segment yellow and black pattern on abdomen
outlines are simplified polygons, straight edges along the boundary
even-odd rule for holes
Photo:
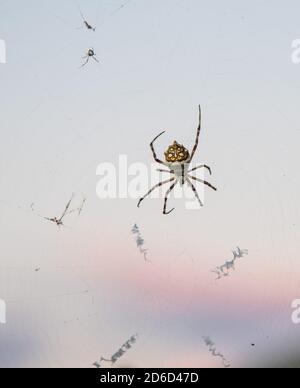
[[[190,157],[189,151],[182,145],[180,145],[175,141],[173,145],[171,145],[165,153],[166,161],[169,163],[182,162],[186,162]]]

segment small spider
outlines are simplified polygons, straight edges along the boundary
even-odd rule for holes
[[[85,27],[89,30],[94,31],[95,33],[96,29],[97,28],[95,28],[91,25],[90,24],[85,18],[82,12],[81,11],[80,9],[81,18],[82,16],[84,26],[79,28],[80,29],[84,28]]]
[[[59,228],[63,226],[64,226],[63,220],[67,215],[72,213],[74,210],[69,211],[70,206],[74,198],[74,196],[73,194],[65,209],[62,215],[59,219],[57,217],[51,218],[44,217],[45,220],[55,223]]]
[[[89,61],[91,58],[95,60],[95,61],[99,63],[99,61],[96,57],[96,56],[95,52],[93,48],[90,48],[87,52],[86,56],[85,56],[81,59],[86,59],[86,60],[82,66],[81,67],[81,68],[85,66]]]
[[[216,191],[217,189],[207,182],[189,174],[201,168],[206,168],[211,176],[211,168],[205,165],[201,165],[190,170],[189,167],[198,148],[199,140],[201,129],[201,106],[199,106],[199,125],[197,131],[197,135],[195,144],[191,154],[189,152],[183,145],[179,145],[176,141],[171,145],[165,153],[165,158],[166,162],[161,161],[157,156],[154,147],[154,142],[166,132],[163,132],[154,139],[150,145],[155,161],[169,168],[171,170],[157,170],[161,172],[169,173],[175,176],[170,179],[162,182],[161,182],[153,187],[145,196],[141,198],[137,206],[140,207],[142,201],[156,189],[168,183],[173,183],[165,195],[163,214],[166,215],[170,214],[174,209],[167,211],[167,202],[169,196],[179,182],[182,187],[186,183],[190,186],[201,206],[204,206],[194,185],[191,180],[197,181],[207,186]]]
[[[95,32],[96,30],[96,28],[92,27],[85,19],[84,23],[85,27],[89,30],[91,30]]]

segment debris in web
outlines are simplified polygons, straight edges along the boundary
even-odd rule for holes
[[[94,367],[98,368],[102,368],[102,364],[105,363],[110,363],[112,367],[113,366],[136,344],[138,338],[138,334],[134,335],[122,346],[121,347],[110,359],[108,359],[101,357],[99,362],[96,361],[93,365]]]
[[[132,233],[135,237],[135,239],[137,247],[142,255],[144,256],[144,260],[147,262],[149,262],[148,257],[148,249],[145,248],[145,241],[142,236],[139,228],[137,224],[135,224],[132,229],[131,231]]]
[[[216,280],[220,280],[221,278],[228,277],[232,271],[235,271],[235,266],[238,259],[242,258],[246,255],[248,255],[248,250],[243,250],[238,247],[237,249],[232,252],[233,254],[233,258],[231,261],[227,261],[221,266],[212,271],[214,273],[218,276]]]
[[[231,366],[231,365],[224,356],[223,354],[218,351],[217,350],[215,343],[212,341],[210,337],[205,337],[204,340],[205,343],[209,350],[209,351],[213,356],[221,359],[224,367],[226,368],[230,368]]]

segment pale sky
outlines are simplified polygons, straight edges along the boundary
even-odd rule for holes
[[[0,64],[1,141],[0,146],[0,224],[1,246],[0,271],[0,298],[7,303],[7,323],[0,326],[0,367],[89,367],[101,356],[110,357],[132,334],[139,333],[138,343],[118,364],[143,367],[220,367],[220,361],[211,356],[201,338],[209,335],[234,367],[279,363],[286,361],[285,351],[292,354],[300,337],[300,327],[291,323],[291,302],[300,298],[299,231],[299,146],[300,126],[299,117],[300,65],[292,64],[292,42],[300,37],[300,1],[267,1],[133,0],[116,12],[125,1],[0,0],[0,35],[7,47],[7,64]],[[203,111],[202,133],[195,163],[206,162],[214,171],[210,181],[219,188],[217,193],[205,189],[205,207],[198,211],[187,211],[184,200],[171,198],[170,207],[176,206],[176,211],[167,217],[162,215],[163,199],[148,199],[139,210],[135,199],[100,200],[96,195],[98,165],[103,162],[118,165],[119,155],[127,155],[129,163],[143,163],[150,168],[152,158],[149,143],[160,132],[168,130],[156,145],[160,156],[175,139],[191,150],[195,139],[200,103]],[[73,192],[89,199],[80,218],[74,215],[67,221],[70,228],[60,230],[36,215],[58,216]],[[211,270],[231,259],[231,251],[238,246],[248,249],[250,254],[239,261],[231,276],[216,282]],[[152,263],[146,265],[130,232],[135,223],[140,227]],[[100,63],[92,61],[80,70],[86,50],[92,46]],[[79,7],[89,22],[97,28],[95,33],[78,29],[82,24]],[[36,213],[30,212],[34,202]]]

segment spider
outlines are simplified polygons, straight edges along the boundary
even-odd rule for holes
[[[96,28],[95,28],[91,25],[89,23],[85,18],[82,12],[80,10],[80,13],[82,17],[84,25],[85,26],[78,28],[81,29],[85,27],[89,30],[91,30],[95,32],[96,30]]]
[[[99,63],[99,61],[96,57],[96,56],[95,52],[93,48],[89,48],[85,57],[83,57],[83,59],[87,59],[86,60],[82,66],[81,67],[81,68],[85,66],[89,61],[92,58],[97,62]]]
[[[191,154],[189,152],[184,146],[179,144],[175,141],[168,149],[165,153],[165,158],[166,162],[164,162],[157,157],[154,147],[156,140],[163,135],[165,131],[158,135],[150,144],[154,159],[157,163],[161,164],[170,169],[170,171],[161,169],[157,170],[160,172],[167,173],[174,175],[171,179],[161,182],[156,185],[143,197],[139,200],[138,207],[139,207],[144,199],[150,195],[153,191],[168,183],[173,183],[165,195],[164,203],[163,214],[168,215],[176,209],[173,209],[167,212],[167,204],[169,196],[179,182],[181,187],[186,183],[191,187],[201,207],[204,206],[192,181],[193,180],[199,182],[207,186],[216,191],[218,190],[208,182],[197,178],[189,174],[199,169],[204,168],[208,170],[211,176],[212,173],[210,168],[206,165],[200,165],[190,170],[189,167],[198,148],[199,140],[201,129],[201,121],[202,119],[201,106],[199,106],[199,125],[197,131],[196,141]]]
[[[69,209],[72,202],[74,198],[74,196],[73,194],[65,209],[62,215],[59,219],[57,217],[51,218],[44,217],[45,220],[55,223],[59,228],[62,226],[64,226],[63,219],[64,219],[66,215],[67,215],[74,211],[70,211],[69,213]]]
[[[96,28],[92,27],[85,19],[84,23],[85,27],[89,30],[91,30],[95,32],[96,30]]]
[[[74,199],[74,194],[73,194],[64,211],[61,217],[59,218],[56,217],[52,218],[48,218],[44,217],[45,220],[55,223],[59,228],[63,226],[64,227],[63,219],[67,216],[75,212],[78,212],[78,216],[80,216],[82,212],[84,205],[86,202],[86,198],[84,198],[80,207],[76,208],[70,209],[71,204]]]

